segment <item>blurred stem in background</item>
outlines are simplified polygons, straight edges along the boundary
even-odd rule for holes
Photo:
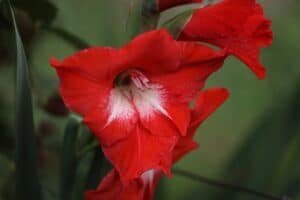
[[[59,27],[52,26],[48,26],[50,27],[47,27],[47,30],[54,33],[55,34],[59,37],[66,41],[68,43],[72,45],[77,49],[84,49],[90,47],[90,45],[88,43],[77,36]]]
[[[235,185],[226,183],[222,181],[217,180],[213,180],[206,177],[200,176],[196,174],[177,168],[173,168],[173,173],[196,181],[202,183],[217,187],[223,188],[235,192],[248,193],[248,194],[263,198],[271,200],[289,200],[290,198],[286,196],[284,196],[280,197],[269,194],[267,194],[263,192],[259,192],[252,189],[249,189],[239,185]]]

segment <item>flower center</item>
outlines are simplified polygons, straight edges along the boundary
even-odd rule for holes
[[[142,119],[149,119],[155,112],[159,112],[167,116],[169,115],[163,106],[164,104],[164,93],[162,88],[158,85],[150,82],[150,81],[144,74],[139,71],[135,70],[129,70],[122,73],[114,80],[114,87],[111,93],[110,98],[110,103],[109,107],[111,113],[107,123],[108,124],[115,119],[119,117],[126,120],[133,116],[136,112]]]
[[[128,92],[132,92],[132,90],[138,89],[142,90],[146,89],[150,89],[149,80],[143,73],[137,70],[130,70],[123,72],[117,76],[115,80],[114,81],[114,86],[122,90],[127,90]]]
[[[123,72],[117,76],[114,81],[114,86],[116,87],[120,87],[129,86],[131,82],[131,78],[130,74],[127,73],[127,72]]]

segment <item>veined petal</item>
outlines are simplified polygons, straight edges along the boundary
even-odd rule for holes
[[[103,150],[106,156],[113,164],[119,173],[121,178],[122,182],[125,183],[133,179],[138,177],[142,174],[149,169],[157,169],[161,170],[165,173],[168,174],[170,170],[170,166],[166,166],[166,161],[171,155],[173,149],[178,139],[179,138],[175,136],[171,137],[163,137],[155,136],[146,129],[139,125],[127,138],[108,147],[103,146]]]
[[[50,59],[51,64],[56,70],[60,80],[60,91],[66,105],[72,110],[82,115],[84,115],[92,108],[96,105],[106,105],[109,92],[113,85],[113,80],[118,73],[118,69],[114,67],[113,62],[116,60],[114,56],[117,51],[111,48],[89,48],[81,51],[65,59],[61,62],[54,59]]]
[[[165,95],[174,102],[189,103],[197,94],[204,85],[206,80],[212,73],[216,71],[222,66],[227,55],[225,51],[218,52],[209,47],[200,44],[188,43],[179,43],[181,50],[181,67],[178,71],[161,75],[151,76],[150,80],[155,84],[161,85],[165,90],[167,94]]]
[[[158,85],[152,84],[148,84],[148,88],[145,88],[141,90],[139,89],[133,92],[133,98],[134,104],[139,115],[141,124],[151,133],[155,135],[164,136],[178,136],[181,130],[184,135],[186,132],[186,128],[181,126],[177,127],[177,123],[174,124],[174,122],[180,122],[188,124],[189,120],[190,111],[184,107],[177,108],[173,108],[175,104],[171,105],[170,106],[164,89]],[[183,111],[187,111],[186,113]]]
[[[224,60],[228,55],[227,50],[216,50],[206,45],[198,43],[192,42],[179,42],[178,44],[180,48],[181,52],[181,65],[184,66],[191,66],[189,65],[196,66],[197,64],[210,63],[214,63],[220,61],[224,61]]]
[[[121,49],[120,48],[119,57],[123,59],[123,63],[130,68],[134,68],[139,70],[148,74],[163,74],[170,71],[174,71],[179,68],[180,60],[180,49],[179,49],[176,41],[172,37],[166,30],[161,29],[161,30],[150,31],[143,34],[137,37],[128,44]]]
[[[199,44],[187,43],[181,42],[179,45],[181,52],[181,68],[175,72],[172,72],[161,75],[151,75],[149,78],[154,85],[159,85],[163,92],[163,107],[168,117],[178,129],[181,135],[185,136],[190,122],[190,117],[189,102],[194,98],[204,85],[207,78],[210,75],[221,67],[227,54],[224,51],[218,52],[208,47]],[[159,132],[156,127],[160,127],[157,123],[162,124],[160,120],[164,120],[159,116],[155,114],[156,118],[151,118],[151,120],[155,120],[156,123],[151,123],[150,120],[141,120],[147,128],[154,130],[159,133],[168,133],[168,131],[163,132]]]
[[[105,105],[107,101],[107,97],[110,89],[107,85],[101,85],[84,78],[77,74],[71,71],[63,69],[57,69],[57,73],[60,79],[60,92],[63,98],[63,100],[67,107],[72,110],[83,115],[89,111],[96,105]]]
[[[179,131],[171,119],[168,117],[157,111],[155,111],[150,115],[140,119],[140,121],[143,127],[145,127],[149,132],[150,133],[157,136],[171,137],[175,136],[179,136],[180,132]]]
[[[263,79],[265,76],[265,69],[259,61],[259,52],[260,48],[270,45],[274,36],[270,29],[271,21],[264,18],[262,7],[253,0],[223,0],[225,1],[198,9],[193,15],[191,19],[184,28],[179,36],[179,40],[190,40],[207,42],[227,49],[229,53],[235,55],[245,63],[256,74],[258,78]]]
[[[179,132],[182,136],[185,136],[187,133],[188,124],[190,123],[190,119],[191,115],[188,104],[186,104],[175,102],[172,100],[168,100],[168,101],[165,105],[165,109],[166,109],[169,115],[169,118],[177,128]]]
[[[221,105],[226,101],[230,94],[229,93],[227,89],[223,88],[215,88],[211,89],[208,89],[200,93],[196,100],[194,109],[192,111],[192,118],[190,128],[196,128],[209,116]]]
[[[119,141],[126,137],[133,132],[136,126],[138,119],[138,115],[130,99],[124,94],[122,90],[118,88],[113,88],[110,92],[107,104],[100,104],[95,106],[90,112],[85,115],[84,122],[92,131],[97,137],[103,146],[109,146]]]
[[[97,47],[95,48],[90,48],[82,50],[68,57],[61,62],[58,61],[52,58],[50,60],[51,65],[58,71],[64,70],[65,71],[74,73],[76,75],[93,82],[101,84],[109,84],[111,87],[115,78],[123,69],[118,65],[120,58],[117,57],[118,50],[113,48],[105,47]]]

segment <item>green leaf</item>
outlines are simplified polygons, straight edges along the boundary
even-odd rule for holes
[[[178,38],[179,35],[186,24],[190,19],[191,18],[194,11],[194,9],[190,10],[185,11],[170,19],[160,25],[160,28],[164,27],[164,28],[168,29],[168,31],[172,34],[174,38]]]
[[[108,172],[109,172],[112,167],[110,163],[106,160],[102,151],[99,146],[99,148],[96,149],[94,153],[94,157],[91,163],[90,168],[87,175],[87,180],[86,189],[96,189],[100,182],[102,178],[104,178]]]
[[[126,34],[127,32],[129,37],[128,40],[130,40],[141,32],[142,28],[141,26],[143,21],[141,16],[142,10],[142,2],[140,1],[131,0],[130,3],[130,7],[128,12],[128,16],[126,21],[126,25],[125,30],[126,28]]]
[[[41,189],[40,186],[37,169],[37,150],[36,143],[37,145],[36,137],[34,133],[34,125],[33,118],[32,101],[29,78],[27,61],[24,50],[22,41],[21,40],[16,23],[14,12],[10,4],[10,1],[8,0],[9,5],[13,22],[15,32],[17,53],[16,85],[16,191],[17,199],[20,200],[24,199],[38,200],[42,199]]]
[[[71,118],[68,123],[65,130],[64,139],[61,156],[61,161],[60,182],[60,199],[63,200],[67,200],[71,199],[71,194],[73,189],[75,177],[77,169],[77,161],[76,146],[78,134],[79,125],[78,121],[72,118]]]
[[[103,153],[100,148],[99,148],[95,150],[94,155],[90,168],[88,172],[87,178],[86,189],[95,189],[99,183],[101,179],[101,170],[100,170],[104,162],[104,157]]]

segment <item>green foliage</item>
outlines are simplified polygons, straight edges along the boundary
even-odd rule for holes
[[[74,182],[76,176],[77,166],[78,164],[76,148],[78,133],[79,124],[77,120],[73,119],[70,119],[66,127],[64,137],[63,148],[61,154],[61,163],[60,184],[60,199],[63,200],[70,200],[71,198],[71,194],[73,190]]]
[[[30,84],[28,74],[28,68],[27,61],[21,39],[18,30],[15,19],[13,10],[11,6],[10,7],[11,14],[14,27],[16,42],[17,53],[16,84],[16,125],[15,123],[16,131],[16,194],[18,200],[27,199],[38,200],[42,199],[41,190],[37,173],[37,150],[36,146],[37,142],[34,130],[32,104]]]
[[[172,34],[174,38],[178,38],[179,36],[179,35],[184,27],[184,26],[188,21],[191,17],[194,11],[194,9],[192,10],[188,10],[181,13],[168,20],[159,26],[162,28],[166,28]]]
[[[100,148],[98,148],[94,150],[94,153],[92,161],[90,164],[90,167],[87,174],[86,185],[86,189],[96,189],[100,182],[102,177],[109,171],[107,170],[111,167],[108,164],[107,160],[105,160],[104,155]],[[104,173],[101,171],[105,171]]]

